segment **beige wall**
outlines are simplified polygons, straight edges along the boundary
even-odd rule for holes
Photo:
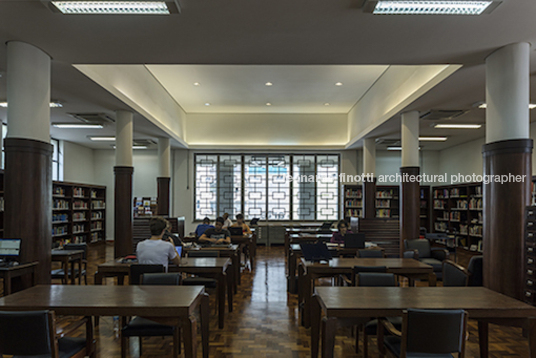
[[[63,141],[63,160],[64,164],[63,173],[63,180],[67,182],[71,182],[87,184],[101,184],[96,179],[94,174],[95,170],[94,155],[94,150],[71,142]]]

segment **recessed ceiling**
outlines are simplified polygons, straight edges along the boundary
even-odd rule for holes
[[[383,65],[310,65],[306,66],[294,65],[280,65],[276,66],[262,65],[146,65],[147,68],[182,108],[187,113],[347,113],[375,82],[389,66]]]

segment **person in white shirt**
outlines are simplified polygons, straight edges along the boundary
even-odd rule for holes
[[[232,226],[233,224],[232,220],[230,218],[229,220],[229,215],[228,213],[224,213],[222,217],[223,217],[224,220],[223,229],[226,229]]]
[[[161,239],[163,236],[169,224],[166,220],[161,217],[153,217],[150,221],[151,238],[138,243],[136,252],[138,261],[141,264],[160,264],[164,266],[167,273],[168,263],[172,262],[178,266],[180,263],[180,259],[174,246],[171,238],[169,241]]]

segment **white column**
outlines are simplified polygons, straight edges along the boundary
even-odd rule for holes
[[[486,59],[486,143],[490,143],[503,140],[514,139],[525,139],[530,137],[529,128],[529,95],[530,85],[529,81],[530,71],[530,45],[526,43],[516,43],[501,48],[490,55]]]
[[[364,174],[372,174],[372,176],[375,176],[376,166],[376,145],[375,138],[365,138],[363,146],[363,170]]]
[[[128,111],[118,110],[116,113],[116,166],[124,166],[133,167],[133,154],[132,150],[133,138],[133,113]]]
[[[170,138],[158,138],[158,146],[159,168],[159,177],[163,177],[170,178],[170,156],[171,152],[170,147]]]
[[[51,60],[49,56],[40,49],[26,43],[15,41],[7,42],[7,98],[8,106],[7,110],[8,128],[7,138],[21,138],[38,140],[50,144],[50,76]]]
[[[402,121],[401,128],[402,150],[401,163],[401,167],[419,167],[419,161],[419,115],[418,111],[403,112],[401,117]]]

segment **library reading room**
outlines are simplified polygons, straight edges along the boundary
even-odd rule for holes
[[[183,358],[536,358],[536,159],[533,155],[536,112],[536,0],[9,0],[0,0],[0,296],[0,357]]]

